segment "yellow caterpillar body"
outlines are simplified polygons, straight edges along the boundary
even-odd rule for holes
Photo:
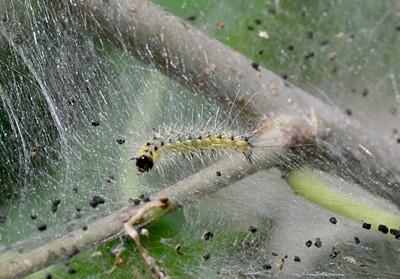
[[[207,151],[226,151],[243,153],[247,159],[251,160],[250,156],[253,148],[251,141],[252,136],[231,136],[212,133],[203,134],[203,135],[180,137],[174,136],[164,140],[155,136],[152,141],[146,142],[139,150],[134,158],[136,161],[136,166],[139,173],[144,173],[150,171],[153,167],[155,165],[159,164],[161,158],[169,154],[174,154],[178,153],[190,155],[200,155]]]

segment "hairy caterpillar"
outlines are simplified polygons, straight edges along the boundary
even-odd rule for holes
[[[160,163],[161,158],[167,155],[172,154],[180,153],[188,155],[192,157],[196,156],[201,157],[202,154],[206,152],[216,152],[223,151],[243,153],[246,159],[250,161],[253,148],[254,147],[252,141],[254,134],[246,135],[235,135],[235,133],[218,133],[214,131],[204,132],[188,135],[184,131],[176,132],[171,132],[166,137],[154,136],[152,140],[147,142],[143,145],[132,159],[136,160],[136,167],[140,175],[141,174],[150,171],[154,166]]]
[[[210,129],[206,126],[200,129],[195,132],[189,129],[169,127],[169,128],[162,127],[151,140],[146,142],[132,159],[136,160],[136,167],[139,173],[142,174],[149,171],[160,163],[161,159],[169,155],[182,154],[189,158],[196,156],[201,159],[204,153],[208,152],[212,154],[217,153],[229,153],[236,152],[244,154],[245,158],[251,163],[254,159],[263,160],[274,159],[274,154],[278,154],[280,149],[285,149],[285,153],[293,148],[311,147],[317,147],[315,144],[315,130],[314,126],[305,126],[289,117],[285,116],[279,116],[264,122],[258,129],[250,133],[229,132],[223,127],[216,129]],[[270,147],[277,152],[267,151]]]

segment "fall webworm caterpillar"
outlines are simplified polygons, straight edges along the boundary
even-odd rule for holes
[[[242,153],[247,160],[251,163],[254,159],[263,159],[267,156],[273,158],[273,153],[266,153],[266,148],[271,148],[275,150],[290,146],[302,146],[310,144],[293,145],[293,143],[289,143],[290,138],[281,127],[290,126],[284,117],[280,120],[274,119],[275,123],[279,123],[275,129],[269,128],[269,133],[268,137],[261,137],[257,130],[250,133],[246,133],[230,130],[229,127],[220,127],[211,129],[206,125],[201,128],[169,127],[163,127],[157,130],[152,138],[144,143],[139,149],[133,158],[136,162],[136,167],[139,174],[149,172],[152,168],[160,165],[165,158],[180,154],[189,159],[196,157],[202,159],[204,155],[211,154],[221,154]]]
[[[145,143],[139,150],[135,157],[137,170],[140,173],[148,172],[156,165],[160,163],[162,157],[171,154],[179,153],[189,155],[193,157],[196,156],[200,157],[206,152],[242,152],[248,160],[251,160],[251,156],[253,145],[251,141],[252,136],[242,135],[235,135],[232,133],[216,133],[211,131],[209,132],[203,132],[181,136],[173,134],[166,138],[155,136],[152,140]]]

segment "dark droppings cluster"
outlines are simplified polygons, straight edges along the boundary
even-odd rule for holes
[[[378,231],[383,232],[381,233],[387,234],[389,231],[388,227],[382,224],[378,226]]]
[[[256,71],[260,71],[260,67],[259,63],[255,62],[253,62],[251,63],[252,69],[253,67]]]
[[[89,203],[92,208],[96,208],[98,205],[103,204],[105,203],[105,199],[103,197],[99,196],[93,196],[92,200],[89,202],[91,203]]]
[[[249,232],[254,233],[258,232],[257,231],[257,228],[254,226],[250,226],[249,228]]]
[[[363,223],[362,226],[362,228],[369,230],[371,228],[371,224],[367,223]]]
[[[54,213],[56,213],[61,202],[61,200],[59,199],[55,199],[57,200],[53,200],[51,208],[51,212]]]
[[[333,259],[337,257],[340,253],[340,251],[339,251],[334,247],[332,247],[332,253],[329,255],[331,259]]]
[[[262,267],[263,269],[268,270],[272,269],[272,268],[271,264],[264,264]]]
[[[44,223],[41,224],[37,226],[39,227],[37,227],[39,231],[45,231],[47,229],[47,225]]]
[[[337,224],[337,219],[335,217],[331,217],[329,220],[329,222],[333,224]]]
[[[129,198],[128,202],[131,204],[135,205],[135,206],[140,204],[141,203],[141,199],[135,199]]]
[[[114,182],[114,176],[111,175],[106,178],[106,182],[110,183]]]
[[[322,247],[322,243],[321,238],[317,237],[315,240],[314,245],[315,247],[320,248]]]
[[[34,220],[37,219],[38,215],[36,212],[37,211],[32,211],[30,217],[33,221]]]
[[[127,141],[122,137],[118,137],[116,141],[119,145],[121,145],[125,143]]]
[[[213,239],[214,235],[212,232],[209,231],[207,232],[203,235],[204,240],[209,241]]]
[[[394,228],[390,229],[390,234],[394,235],[396,239],[400,239],[400,230],[398,229],[392,229]]]
[[[91,125],[95,127],[99,126],[100,124],[101,123],[97,120],[95,120],[91,122]]]
[[[203,259],[206,260],[210,259],[210,253],[206,253],[203,255]]]

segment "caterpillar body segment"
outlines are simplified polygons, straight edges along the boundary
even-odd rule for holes
[[[251,154],[254,146],[252,142],[254,135],[246,136],[241,135],[237,136],[225,134],[217,134],[212,132],[199,134],[195,136],[189,136],[183,137],[181,132],[176,137],[170,134],[168,138],[164,139],[160,137],[154,137],[152,141],[146,142],[139,150],[134,158],[136,161],[136,168],[140,175],[151,170],[155,166],[159,164],[163,157],[175,154],[181,154],[192,157],[197,156],[201,158],[202,155],[207,152],[236,152],[243,153],[248,160],[251,161]]]

